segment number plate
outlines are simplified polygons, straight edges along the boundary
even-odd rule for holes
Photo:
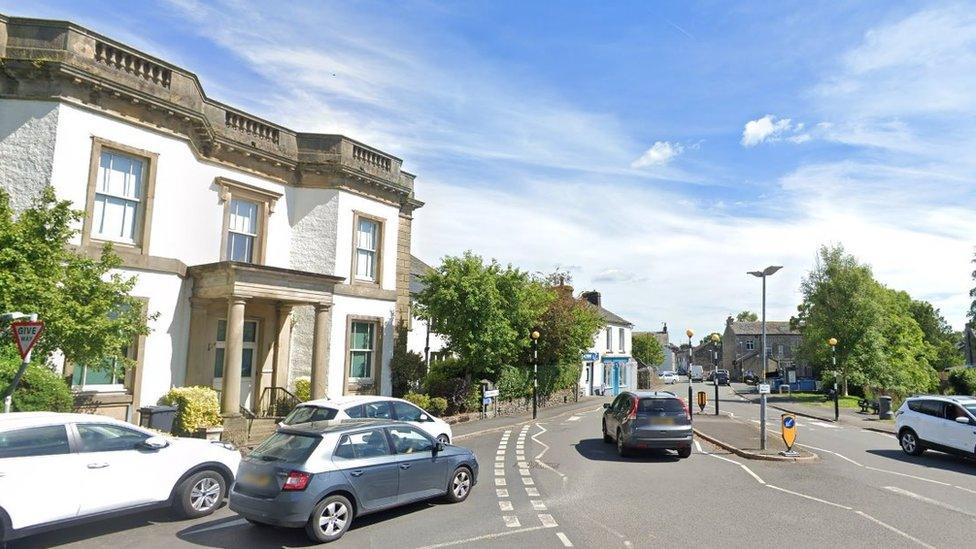
[[[265,474],[259,474],[248,472],[243,475],[241,480],[242,480],[244,484],[261,487],[265,486],[269,484],[272,476]]]

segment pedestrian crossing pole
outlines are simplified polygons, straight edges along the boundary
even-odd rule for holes
[[[531,334],[531,340],[533,359],[533,379],[532,402],[532,418],[537,419],[537,404],[538,382],[538,357],[537,353],[538,349],[538,340],[541,334],[535,329]]]
[[[693,417],[693,397],[692,374],[692,365],[693,357],[692,338],[695,332],[691,329],[687,329],[686,334],[689,340],[689,345],[688,376],[688,401],[689,418]]]
[[[832,350],[832,360],[834,375],[834,400],[835,422],[839,422],[839,413],[838,374],[836,360],[836,352],[837,338],[831,338],[827,341]]]

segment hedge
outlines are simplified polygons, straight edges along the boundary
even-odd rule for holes
[[[948,380],[949,384],[952,388],[954,393],[958,395],[976,395],[976,368],[959,368],[953,370],[949,373]]]
[[[193,435],[199,428],[217,426],[222,424],[217,392],[213,388],[200,386],[173,388],[159,400],[161,404],[176,406],[178,409],[173,428],[174,434],[185,436]]]
[[[24,374],[12,398],[12,410],[21,412],[34,411],[72,412],[74,401],[73,396],[66,382],[56,373],[39,362],[32,362]],[[0,351],[0,399],[7,392],[21,364],[19,356],[7,347]]]

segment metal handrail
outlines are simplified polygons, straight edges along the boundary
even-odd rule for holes
[[[258,410],[265,417],[283,417],[292,411],[301,401],[298,397],[283,387],[265,387],[262,392]]]

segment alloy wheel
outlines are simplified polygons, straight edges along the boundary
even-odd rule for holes
[[[902,433],[901,442],[901,446],[905,452],[911,454],[915,452],[917,447],[917,441],[914,435],[910,432]]]
[[[470,489],[471,483],[471,479],[469,474],[466,469],[461,469],[456,473],[452,482],[452,491],[455,497],[459,499],[463,499]]]
[[[343,530],[348,518],[348,510],[346,506],[339,502],[332,502],[324,508],[321,516],[319,520],[319,527],[326,535],[331,536],[337,534]]]
[[[209,477],[204,477],[195,484],[191,490],[190,498],[191,506],[198,511],[207,511],[216,506],[219,501],[221,493],[221,487],[219,482],[213,478]]]
[[[438,435],[437,440],[442,443],[445,444],[449,444],[449,439],[447,435],[442,433],[443,434]]]

